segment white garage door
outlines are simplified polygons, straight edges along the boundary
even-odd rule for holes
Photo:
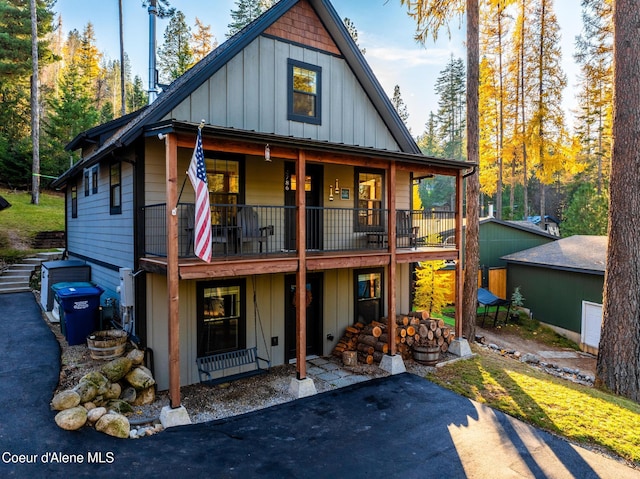
[[[602,319],[602,305],[586,301],[582,301],[582,328],[581,337],[582,343],[597,349],[599,345]]]

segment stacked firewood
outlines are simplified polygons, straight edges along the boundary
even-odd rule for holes
[[[367,325],[359,322],[346,328],[345,333],[335,347],[332,354],[341,358],[344,351],[357,351],[359,361],[367,364],[371,364],[380,362],[384,354],[388,353],[388,336],[386,333],[387,326],[380,322],[374,321]]]
[[[441,352],[446,352],[455,337],[455,332],[440,319],[432,319],[426,311],[421,311],[396,316],[396,335],[395,339],[396,349],[403,359],[412,359],[414,347],[439,347]],[[358,361],[368,364],[379,363],[384,355],[389,352],[389,339],[386,322],[373,321],[368,326],[360,322],[346,328],[345,333],[335,347],[332,354],[341,358],[344,351],[357,351]],[[386,317],[381,320],[386,321]]]
[[[332,353],[334,355],[341,358],[343,352],[348,351],[356,351],[359,336],[361,332],[364,328],[364,324],[360,322],[356,322],[353,326],[348,326],[345,331],[345,333],[340,340],[339,340]]]
[[[441,352],[446,352],[451,342],[455,337],[455,332],[440,319],[432,319],[426,311],[412,312],[406,315],[400,315],[396,317],[397,329],[397,335],[396,339],[397,349],[404,359],[411,358],[413,347],[439,347]]]

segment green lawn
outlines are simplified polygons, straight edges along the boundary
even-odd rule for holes
[[[28,255],[32,252],[29,248],[30,241],[39,231],[60,231],[64,230],[65,219],[64,214],[64,197],[58,193],[41,192],[39,199],[39,205],[32,205],[30,192],[0,189],[0,195],[10,203],[11,207],[0,211],[0,259],[10,263],[18,260]]]
[[[640,465],[640,404],[596,389],[575,384],[569,381],[552,376],[516,360],[479,348],[474,347],[474,352],[479,354],[471,360],[458,361],[438,369],[427,378],[446,388],[546,430],[565,437],[579,444],[601,448]]]

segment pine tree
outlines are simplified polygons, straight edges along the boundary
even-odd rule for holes
[[[581,183],[577,190],[572,196],[568,206],[563,216],[562,227],[562,236],[566,237],[574,235],[606,235],[608,223],[608,194],[599,192],[592,184],[585,183]]]
[[[93,96],[87,88],[80,67],[73,62],[64,70],[59,87],[60,94],[58,98],[50,98],[49,103],[49,114],[44,125],[47,140],[44,147],[46,162],[43,160],[42,168],[46,173],[54,176],[63,172],[69,165],[69,153],[61,147],[81,132],[99,124],[99,113],[96,109]]]
[[[358,41],[358,31],[355,25],[351,19],[344,17],[343,22],[347,30],[357,47],[363,55],[367,53],[365,48],[360,48]]]
[[[136,75],[132,83],[127,85],[128,90],[127,95],[127,111],[130,112],[136,111],[144,106],[148,103],[147,94],[144,88],[143,82],[140,76]]]
[[[463,159],[463,149],[465,133],[465,86],[466,74],[463,59],[456,59],[452,56],[445,68],[441,71],[434,88],[439,97],[439,107],[437,116],[444,157],[456,159]]]
[[[211,31],[211,25],[204,25],[197,16],[195,22],[195,31],[192,36],[192,49],[194,58],[194,62],[198,62],[204,58],[209,53],[217,47],[218,43]]]
[[[170,83],[188,70],[194,63],[194,56],[191,47],[191,36],[190,29],[186,23],[184,14],[178,10],[170,20],[164,34],[164,42],[158,53],[158,63],[161,80],[166,83]]]
[[[583,148],[581,152],[589,166],[589,179],[595,181],[599,194],[608,182],[611,153],[612,105],[613,61],[613,13],[612,0],[582,0],[583,32],[577,37],[575,58],[581,70],[578,98],[579,105],[576,130]]]
[[[409,114],[407,108],[402,98],[399,85],[395,85],[394,89],[394,93],[391,101],[395,109],[402,121],[406,124],[407,118],[408,120]]]
[[[277,2],[277,0],[236,0],[236,8],[231,11],[232,22],[228,25],[229,31],[226,36],[229,38],[234,35],[247,25],[259,17],[263,13]]]
[[[32,73],[31,13],[29,1],[17,0],[0,0],[0,171],[2,171],[2,181],[15,187],[26,187],[31,185],[32,145],[30,137],[31,128],[30,124],[31,106],[30,80]],[[53,60],[47,38],[52,29],[52,13],[48,2],[38,1],[36,5],[38,45],[38,62],[40,71]]]
[[[439,139],[437,133],[437,119],[434,113],[430,111],[428,120],[425,126],[425,131],[417,139],[417,144],[424,155],[435,157],[443,157],[442,150],[439,144]]]

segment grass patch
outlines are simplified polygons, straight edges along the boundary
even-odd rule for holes
[[[640,404],[620,397],[554,377],[527,365],[473,346],[478,355],[473,359],[456,362],[438,369],[427,377],[432,381],[459,394],[485,404],[538,427],[563,436],[577,443],[603,448],[629,461],[640,463],[640,409]]]
[[[38,205],[32,205],[30,192],[0,189],[0,193],[12,206],[0,212],[0,260],[9,263],[14,263],[33,253],[30,247],[31,241],[38,232],[45,231],[63,231],[65,223],[64,196],[60,194],[48,192],[41,192]]]

